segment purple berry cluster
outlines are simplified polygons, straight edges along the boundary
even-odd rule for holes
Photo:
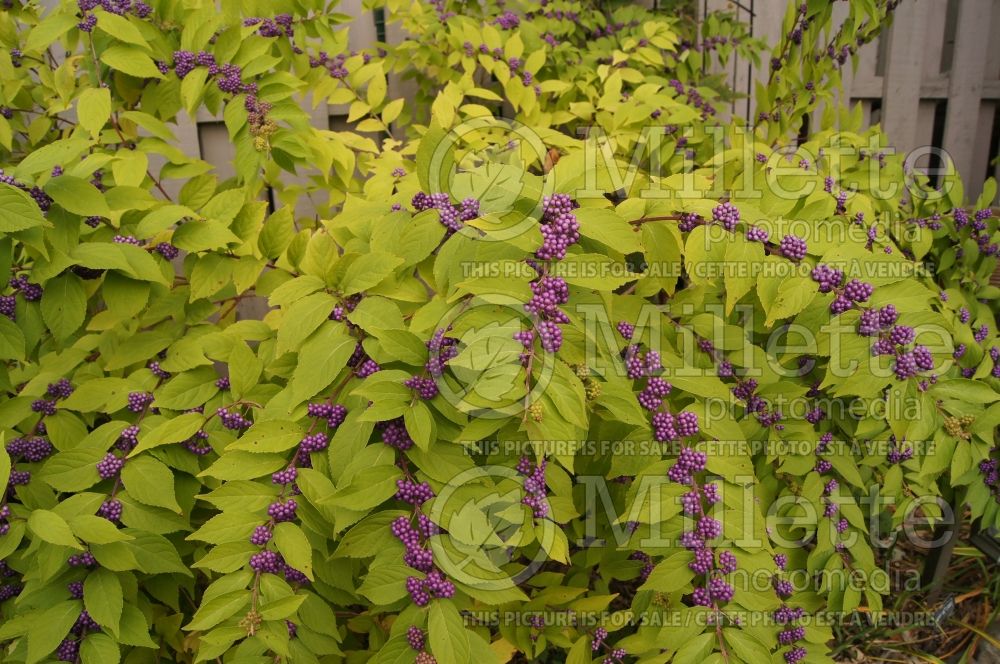
[[[931,371],[934,367],[934,359],[929,349],[922,345],[914,345],[908,349],[915,340],[915,331],[912,327],[895,324],[899,314],[891,303],[879,309],[870,309],[863,311],[859,321],[858,332],[861,336],[877,337],[872,346],[872,355],[895,355],[894,372],[898,380],[906,380],[923,371]],[[932,376],[930,380],[935,381],[937,376]]]
[[[895,436],[890,436],[890,446],[887,455],[888,462],[892,464],[900,464],[912,458],[914,450],[912,446],[908,446],[904,448],[897,442]]]
[[[418,507],[435,496],[434,492],[427,482],[422,482],[418,483],[413,480],[400,478],[396,480],[397,490],[395,497],[396,499]]]
[[[544,351],[551,353],[558,352],[562,344],[562,332],[558,325],[569,323],[569,317],[558,307],[568,302],[569,296],[568,286],[562,278],[544,275],[531,283],[532,297],[524,306],[526,311],[532,315],[535,323],[537,335]],[[522,343],[526,349],[530,349],[535,335],[530,332],[521,331],[515,334],[514,338]]]
[[[423,651],[426,641],[426,633],[418,627],[414,626],[410,626],[407,631],[406,636],[408,643],[413,650],[418,651]]]
[[[101,479],[108,479],[117,476],[125,464],[125,460],[112,452],[108,452],[104,458],[96,464],[96,468]]]
[[[408,577],[405,584],[414,604],[421,607],[425,606],[434,598],[450,598],[454,596],[455,586],[441,572],[435,569],[429,572],[424,579],[412,576]]]
[[[323,432],[317,432],[306,436],[300,441],[299,448],[299,456],[304,455],[325,450],[329,444],[329,436]]]
[[[984,483],[997,502],[1000,503],[1000,463],[995,457],[991,457],[980,462],[978,466]]]
[[[516,467],[518,474],[525,478],[523,483],[525,494],[521,501],[525,505],[531,508],[534,518],[545,518],[549,513],[545,475],[547,461],[544,457],[537,466],[527,457],[522,457]]]
[[[297,478],[298,472],[296,466],[290,466],[282,470],[272,473],[271,480],[273,484],[280,485],[293,485]]]
[[[270,504],[267,511],[272,520],[276,523],[294,521],[296,517],[298,505],[294,498],[290,498],[285,501],[279,500]]]
[[[9,284],[11,288],[20,293],[24,300],[30,302],[37,301],[41,299],[43,293],[43,289],[40,285],[30,282],[26,275],[18,275],[10,280]]]
[[[554,194],[544,198],[542,207],[541,230],[543,241],[542,245],[536,252],[536,256],[542,260],[560,260],[564,258],[568,247],[580,240],[579,223],[572,211],[578,206],[567,194]]]
[[[720,224],[728,231],[733,231],[740,220],[740,211],[728,201],[713,208],[712,213],[712,220]]]
[[[170,243],[166,242],[160,242],[155,246],[153,250],[165,259],[168,260],[172,260],[179,255],[179,249]]]
[[[750,226],[746,232],[746,239],[749,241],[754,241],[763,243],[767,243],[770,237],[769,233],[765,228],[757,226]]]
[[[799,262],[805,258],[807,251],[807,246],[806,241],[794,235],[787,234],[780,240],[779,247],[780,253],[785,257],[792,261]]]
[[[91,568],[97,566],[96,558],[88,551],[83,552],[85,553],[72,555],[68,558],[67,562],[70,567],[78,567]]]
[[[380,423],[382,430],[382,439],[384,443],[401,451],[405,451],[413,447],[414,443],[407,431],[402,417]]]
[[[13,177],[4,173],[3,169],[0,169],[0,183],[9,185],[17,188],[27,193],[35,202],[43,213],[47,212],[51,206],[53,201],[40,187],[27,185],[19,181]]]
[[[48,440],[39,436],[31,436],[27,437],[19,437],[11,439],[4,447],[12,460],[19,458],[27,462],[32,463],[42,461],[51,455],[55,450]]]
[[[121,519],[123,508],[122,502],[116,499],[112,498],[103,502],[98,511],[98,515],[114,523],[118,523]]]
[[[357,306],[360,302],[362,298],[362,294],[356,294],[349,297],[345,298],[339,303],[335,305],[329,316],[329,320],[334,320],[340,322],[345,321],[349,313],[354,311]]]
[[[405,386],[415,391],[421,399],[426,400],[433,399],[438,393],[438,387],[436,382],[433,378],[417,376],[412,376],[404,381]]]
[[[251,421],[238,411],[223,407],[217,408],[216,415],[219,417],[222,424],[226,429],[235,430],[240,430],[248,428],[252,425]]]
[[[347,415],[347,409],[343,406],[339,404],[323,403],[310,403],[307,407],[307,414],[311,417],[325,419],[328,427],[335,430],[345,419]]]
[[[141,0],[77,0],[77,4],[81,13],[81,19],[76,27],[83,32],[91,32],[97,23],[97,16],[91,12],[99,6],[107,12],[121,16],[131,14],[141,19],[149,17],[152,12],[152,7]]]
[[[442,376],[449,360],[453,359],[458,353],[457,340],[451,337],[446,336],[447,330],[443,329],[437,329],[432,336],[425,344],[429,351],[429,358],[425,364],[425,369],[432,377],[437,378]]]
[[[128,395],[127,402],[127,409],[136,413],[142,413],[154,400],[154,394],[147,392],[132,392]]]
[[[283,570],[285,565],[283,557],[279,553],[269,550],[263,550],[251,555],[249,562],[251,569],[259,573],[263,573],[280,574]]]
[[[830,311],[835,315],[841,314],[853,308],[858,304],[866,302],[870,299],[874,291],[872,284],[855,279],[850,280],[846,285],[842,285],[844,280],[844,273],[840,270],[825,264],[819,264],[811,272],[811,278],[818,284],[820,293],[834,293],[834,298],[830,305]]]
[[[452,204],[447,193],[436,193],[428,194],[419,191],[412,199],[411,203],[417,212],[433,209],[438,210],[440,223],[446,227],[450,233],[461,230],[464,222],[477,218],[480,212],[480,205],[478,200],[474,198],[467,198],[457,205]]]
[[[706,100],[695,86],[686,86],[677,79],[670,79],[667,84],[676,92],[677,96],[685,96],[688,103],[692,106],[700,111],[703,119],[707,119],[717,113],[715,107]]]
[[[410,518],[405,516],[398,517],[391,525],[392,534],[405,546],[404,564],[426,575],[424,579],[410,575],[406,581],[406,587],[414,603],[418,606],[425,606],[434,598],[449,598],[454,595],[455,587],[443,574],[434,567],[433,552],[427,544],[429,538],[439,533],[438,527],[423,513],[416,511],[417,521],[415,528]],[[418,640],[415,635],[410,642],[414,649],[419,649],[416,644]],[[423,642],[421,638],[418,646],[423,647]]]
[[[694,476],[705,469],[707,461],[705,453],[686,446],[668,473],[668,478],[673,482],[690,487],[681,500],[685,513],[696,518],[695,529],[684,532],[681,537],[681,544],[693,553],[693,558],[689,563],[689,568],[704,579],[705,585],[696,587],[692,594],[692,601],[697,605],[711,607],[731,601],[735,594],[734,587],[723,577],[736,571],[738,564],[734,553],[728,550],[721,551],[717,557],[709,542],[722,536],[723,528],[721,523],[707,514],[707,507],[718,503],[721,498],[717,485],[712,483],[700,485]]]
[[[279,14],[271,18],[249,17],[243,20],[244,27],[257,27],[256,34],[266,38],[274,38],[284,36],[290,38],[294,37],[293,17],[289,14]]]

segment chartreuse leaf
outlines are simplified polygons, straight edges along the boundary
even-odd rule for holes
[[[88,612],[101,626],[109,629],[117,637],[119,633],[119,625],[123,608],[123,590],[117,574],[106,569],[98,569],[88,574],[84,582],[84,602]]]
[[[245,342],[238,340],[234,344],[229,356],[229,374],[231,389],[234,397],[238,399],[244,396],[257,384],[263,369],[263,363],[253,352]]]
[[[3,445],[5,436],[0,433],[0,478],[3,478],[3,483],[5,490],[7,485],[7,479],[9,478],[11,467],[11,460]]]
[[[187,413],[163,422],[151,431],[140,436],[139,444],[129,455],[135,456],[147,450],[164,445],[176,443],[187,440],[200,430],[205,421],[205,417],[199,413]],[[157,400],[161,400],[158,395]]]
[[[43,319],[51,332],[59,339],[65,339],[78,329],[83,322],[86,315],[87,301],[87,296],[80,278],[71,273],[66,273],[54,279],[47,283],[41,299],[41,308]]]
[[[10,233],[46,225],[47,223],[36,203],[24,192],[6,183],[0,183],[0,233]]]
[[[253,424],[242,437],[229,445],[227,449],[238,450],[259,453],[267,453],[280,452],[290,449],[299,443],[305,434],[305,430],[296,423],[278,420],[267,420]]]
[[[81,645],[80,654],[83,664],[117,664],[120,660],[120,650],[118,645],[112,637],[102,633],[93,633],[86,636]]]
[[[27,633],[27,661],[32,662],[42,661],[44,657],[54,651],[78,618],[81,607],[81,602],[77,600],[60,602],[34,615]]]
[[[111,213],[105,198],[94,185],[83,179],[68,175],[64,175],[49,181],[45,188],[46,193],[54,199],[56,203],[68,211],[83,216],[94,216],[109,217]]]
[[[452,601],[447,599],[431,602],[428,618],[428,633],[431,652],[441,664],[458,664],[470,661],[470,649],[469,636],[459,612]]]
[[[249,604],[252,594],[247,590],[236,590],[215,598],[201,605],[191,621],[183,627],[187,631],[205,631],[217,625],[221,622],[232,616]]]
[[[148,505],[165,508],[180,513],[181,508],[177,501],[175,496],[173,472],[162,462],[148,455],[142,455],[128,461],[121,472],[121,476],[129,495],[139,502]]]
[[[288,564],[308,577],[313,580],[312,563],[312,548],[302,529],[292,523],[280,523],[273,529],[275,545]]]
[[[84,548],[74,536],[72,531],[65,519],[52,511],[41,509],[34,509],[28,519],[28,527],[32,534],[46,542],[69,547],[80,550]]]
[[[356,340],[345,332],[342,326],[335,325],[332,321],[323,324],[319,329],[299,350],[298,362],[292,376],[291,388],[294,398],[299,401],[311,398],[332,383],[354,351]]]
[[[111,99],[110,90],[106,88],[87,88],[80,96],[77,103],[77,113],[81,125],[96,138],[100,133],[110,117],[111,111]],[[110,19],[121,18],[109,14]]]

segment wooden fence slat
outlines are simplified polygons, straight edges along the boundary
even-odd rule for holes
[[[990,16],[993,4],[992,0],[960,0],[957,30],[958,37],[950,73],[949,93],[943,147],[948,152],[963,180],[972,183],[981,179],[981,173],[973,173],[986,62],[990,42]]]
[[[917,110],[920,98],[920,88],[923,71],[924,41],[927,25],[926,0],[913,0],[895,13],[887,38],[889,39],[882,94],[882,125],[898,151],[909,151],[917,147],[918,117]]]

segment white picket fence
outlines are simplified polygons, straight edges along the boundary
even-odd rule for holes
[[[904,0],[895,13],[892,25],[879,39],[860,48],[856,70],[847,66],[837,103],[861,103],[866,123],[881,123],[895,149],[911,154],[925,153],[928,145],[946,151],[963,177],[968,195],[977,197],[987,176],[1000,177],[1000,164],[996,163],[1000,148],[1000,0]],[[739,19],[753,26],[753,35],[773,44],[780,39],[786,2],[778,0],[697,0],[700,12],[720,10],[736,13]],[[750,81],[767,79],[767,58],[758,69],[746,63],[726,67],[732,87],[742,92],[753,91]],[[748,98],[737,101],[730,110],[735,117],[754,117],[753,100]],[[841,20],[847,12],[847,2],[836,2],[834,20]],[[928,155],[914,159],[916,168],[930,167]]]

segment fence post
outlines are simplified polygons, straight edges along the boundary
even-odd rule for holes
[[[950,156],[965,184],[967,196],[976,196],[981,187],[982,173],[973,173],[982,99],[985,68],[990,42],[991,13],[993,2],[989,0],[960,0],[956,34],[961,37],[955,47],[949,79],[948,102],[943,143],[943,148]]]
[[[908,152],[917,147],[918,114],[923,70],[924,42],[927,25],[925,2],[913,1],[905,4],[896,11],[888,35],[888,54],[883,81],[883,93],[882,126],[898,150]]]

